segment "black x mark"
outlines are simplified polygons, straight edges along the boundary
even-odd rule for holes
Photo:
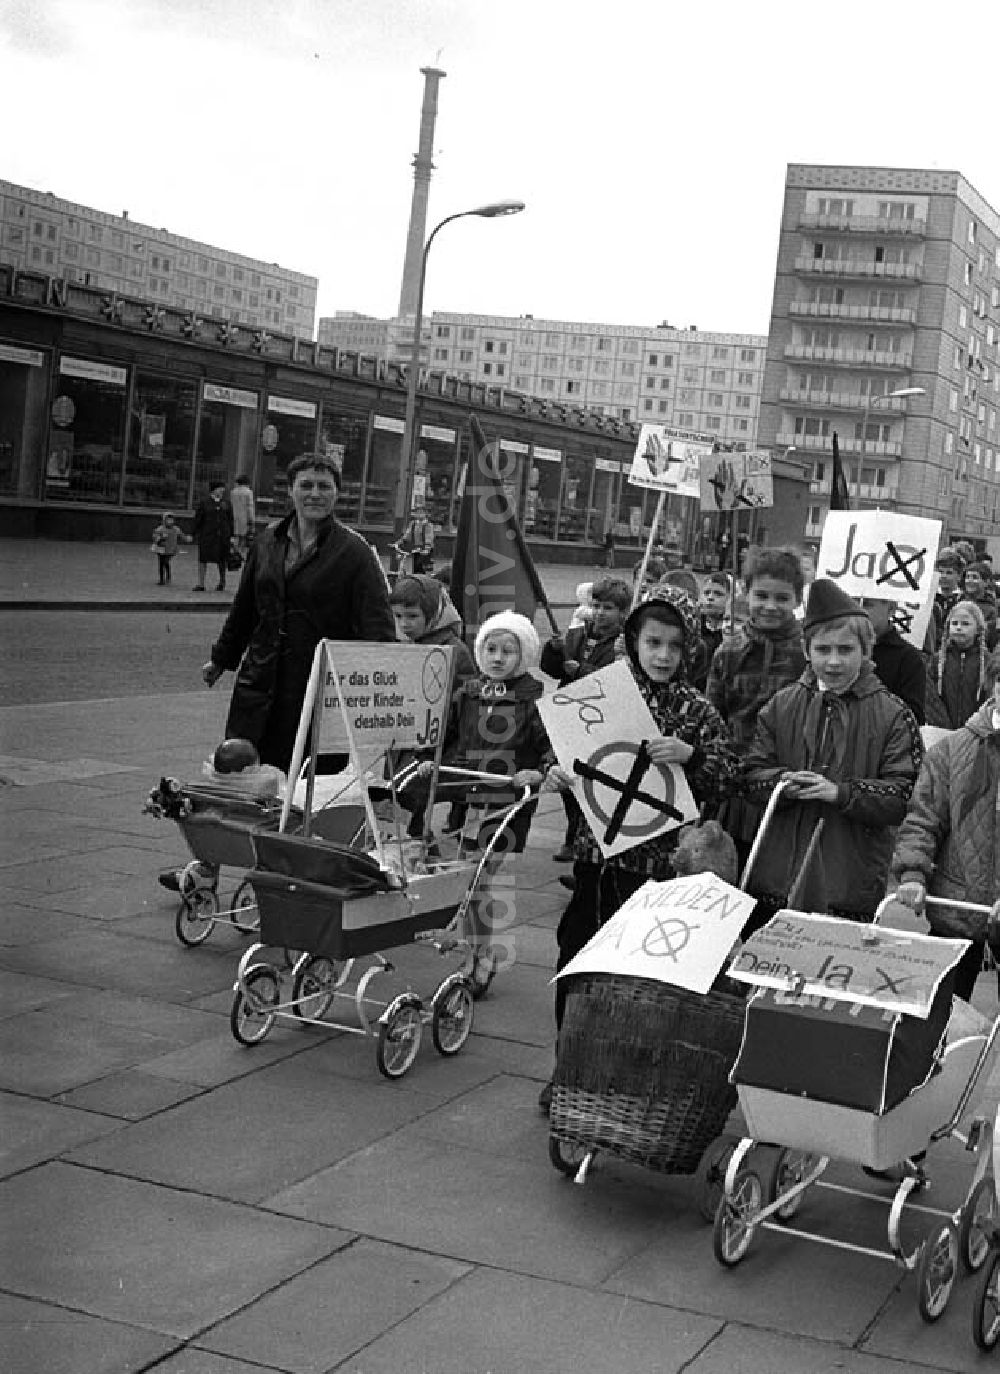
[[[642,741],[634,762],[624,782],[617,778],[578,759],[573,761],[573,770],[580,776],[603,784],[621,794],[610,819],[604,838],[604,844],[611,844],[620,832],[629,808],[633,802],[639,801],[678,820],[683,820],[683,813],[666,801],[641,790],[639,785],[652,762],[648,754],[646,741]]]
[[[889,581],[897,572],[901,573],[914,590],[919,590],[919,581],[910,573],[908,565],[924,558],[927,549],[919,549],[904,559],[891,541],[886,540],[886,549],[896,564],[876,579],[876,585]]]

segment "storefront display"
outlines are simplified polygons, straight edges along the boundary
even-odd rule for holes
[[[126,368],[96,360],[63,355],[59,361],[55,397],[51,406],[45,473],[45,495],[68,501],[120,503],[121,493],[128,373]]]
[[[37,489],[37,472],[29,456],[40,449],[40,439],[44,430],[46,395],[48,385],[50,355],[40,350],[0,344],[0,493],[30,495]]]
[[[166,511],[184,510],[190,503],[191,466],[197,410],[198,388],[193,380],[164,377],[137,371],[134,378],[132,403],[130,408],[123,503]]]
[[[221,483],[229,489],[236,474],[253,472],[255,465],[258,412],[258,395],[257,391],[205,382],[203,386],[201,412],[197,443],[194,491],[194,503],[215,484]]]

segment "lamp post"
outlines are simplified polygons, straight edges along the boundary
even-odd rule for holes
[[[903,398],[925,394],[925,388],[917,386],[906,386],[872,397],[870,391],[867,395],[862,426],[855,486],[855,495],[859,501],[863,463],[865,451],[867,425],[870,413],[874,409],[885,400]]]
[[[415,421],[417,392],[420,369],[420,354],[424,292],[429,251],[436,235],[446,225],[460,218],[473,216],[487,218],[501,217],[515,214],[525,210],[524,202],[516,200],[505,200],[491,203],[447,216],[432,229],[423,248],[417,295],[410,362],[407,378],[406,405],[402,440],[400,480],[397,487],[394,523],[394,539],[398,541],[404,529],[410,509],[416,446]]]

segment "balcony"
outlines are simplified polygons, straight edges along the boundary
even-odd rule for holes
[[[870,404],[870,400],[865,394],[844,392],[830,392],[814,390],[801,390],[787,387],[780,390],[779,397],[781,401],[806,409],[830,409],[840,411],[863,411]],[[878,408],[879,413],[904,412],[907,398],[886,398],[879,401]]]
[[[832,433],[827,435],[812,435],[792,434],[784,431],[778,435],[777,444],[793,445],[798,453],[818,453],[832,456]],[[864,456],[866,460],[873,458],[897,459],[902,456],[902,442],[895,440],[881,441],[869,440],[864,446]],[[856,457],[861,455],[861,440],[852,434],[841,435],[838,430],[839,449],[843,455]]]
[[[913,308],[820,303],[801,301],[792,301],[789,305],[789,316],[823,318],[915,326],[916,321],[916,312]]]
[[[825,230],[882,236],[925,237],[927,230],[927,222],[925,218],[893,219],[874,216],[850,216],[809,213],[802,213],[798,222],[798,229],[806,231]]]
[[[891,263],[850,260],[817,259],[810,256],[800,256],[795,259],[794,267],[797,273],[805,275],[820,275],[828,277],[917,281],[922,280],[922,263]]]
[[[807,345],[789,344],[785,348],[782,356],[792,361],[807,361],[846,366],[877,368],[885,370],[910,370],[912,363],[912,355],[908,353],[858,349],[838,348]]]

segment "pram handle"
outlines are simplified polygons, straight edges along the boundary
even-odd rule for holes
[[[775,785],[768,800],[755,836],[739,882],[740,889],[745,891],[751,874],[757,860],[767,832],[782,793],[786,787],[788,781],[784,778],[780,778]]]
[[[974,903],[961,900],[925,895],[923,906],[945,907],[957,910],[989,915],[993,908],[987,904]],[[896,904],[906,906],[917,915],[921,914],[906,903],[900,902],[896,893],[892,892],[882,899],[877,908],[873,918],[873,924],[877,924],[883,914],[891,905]]]

